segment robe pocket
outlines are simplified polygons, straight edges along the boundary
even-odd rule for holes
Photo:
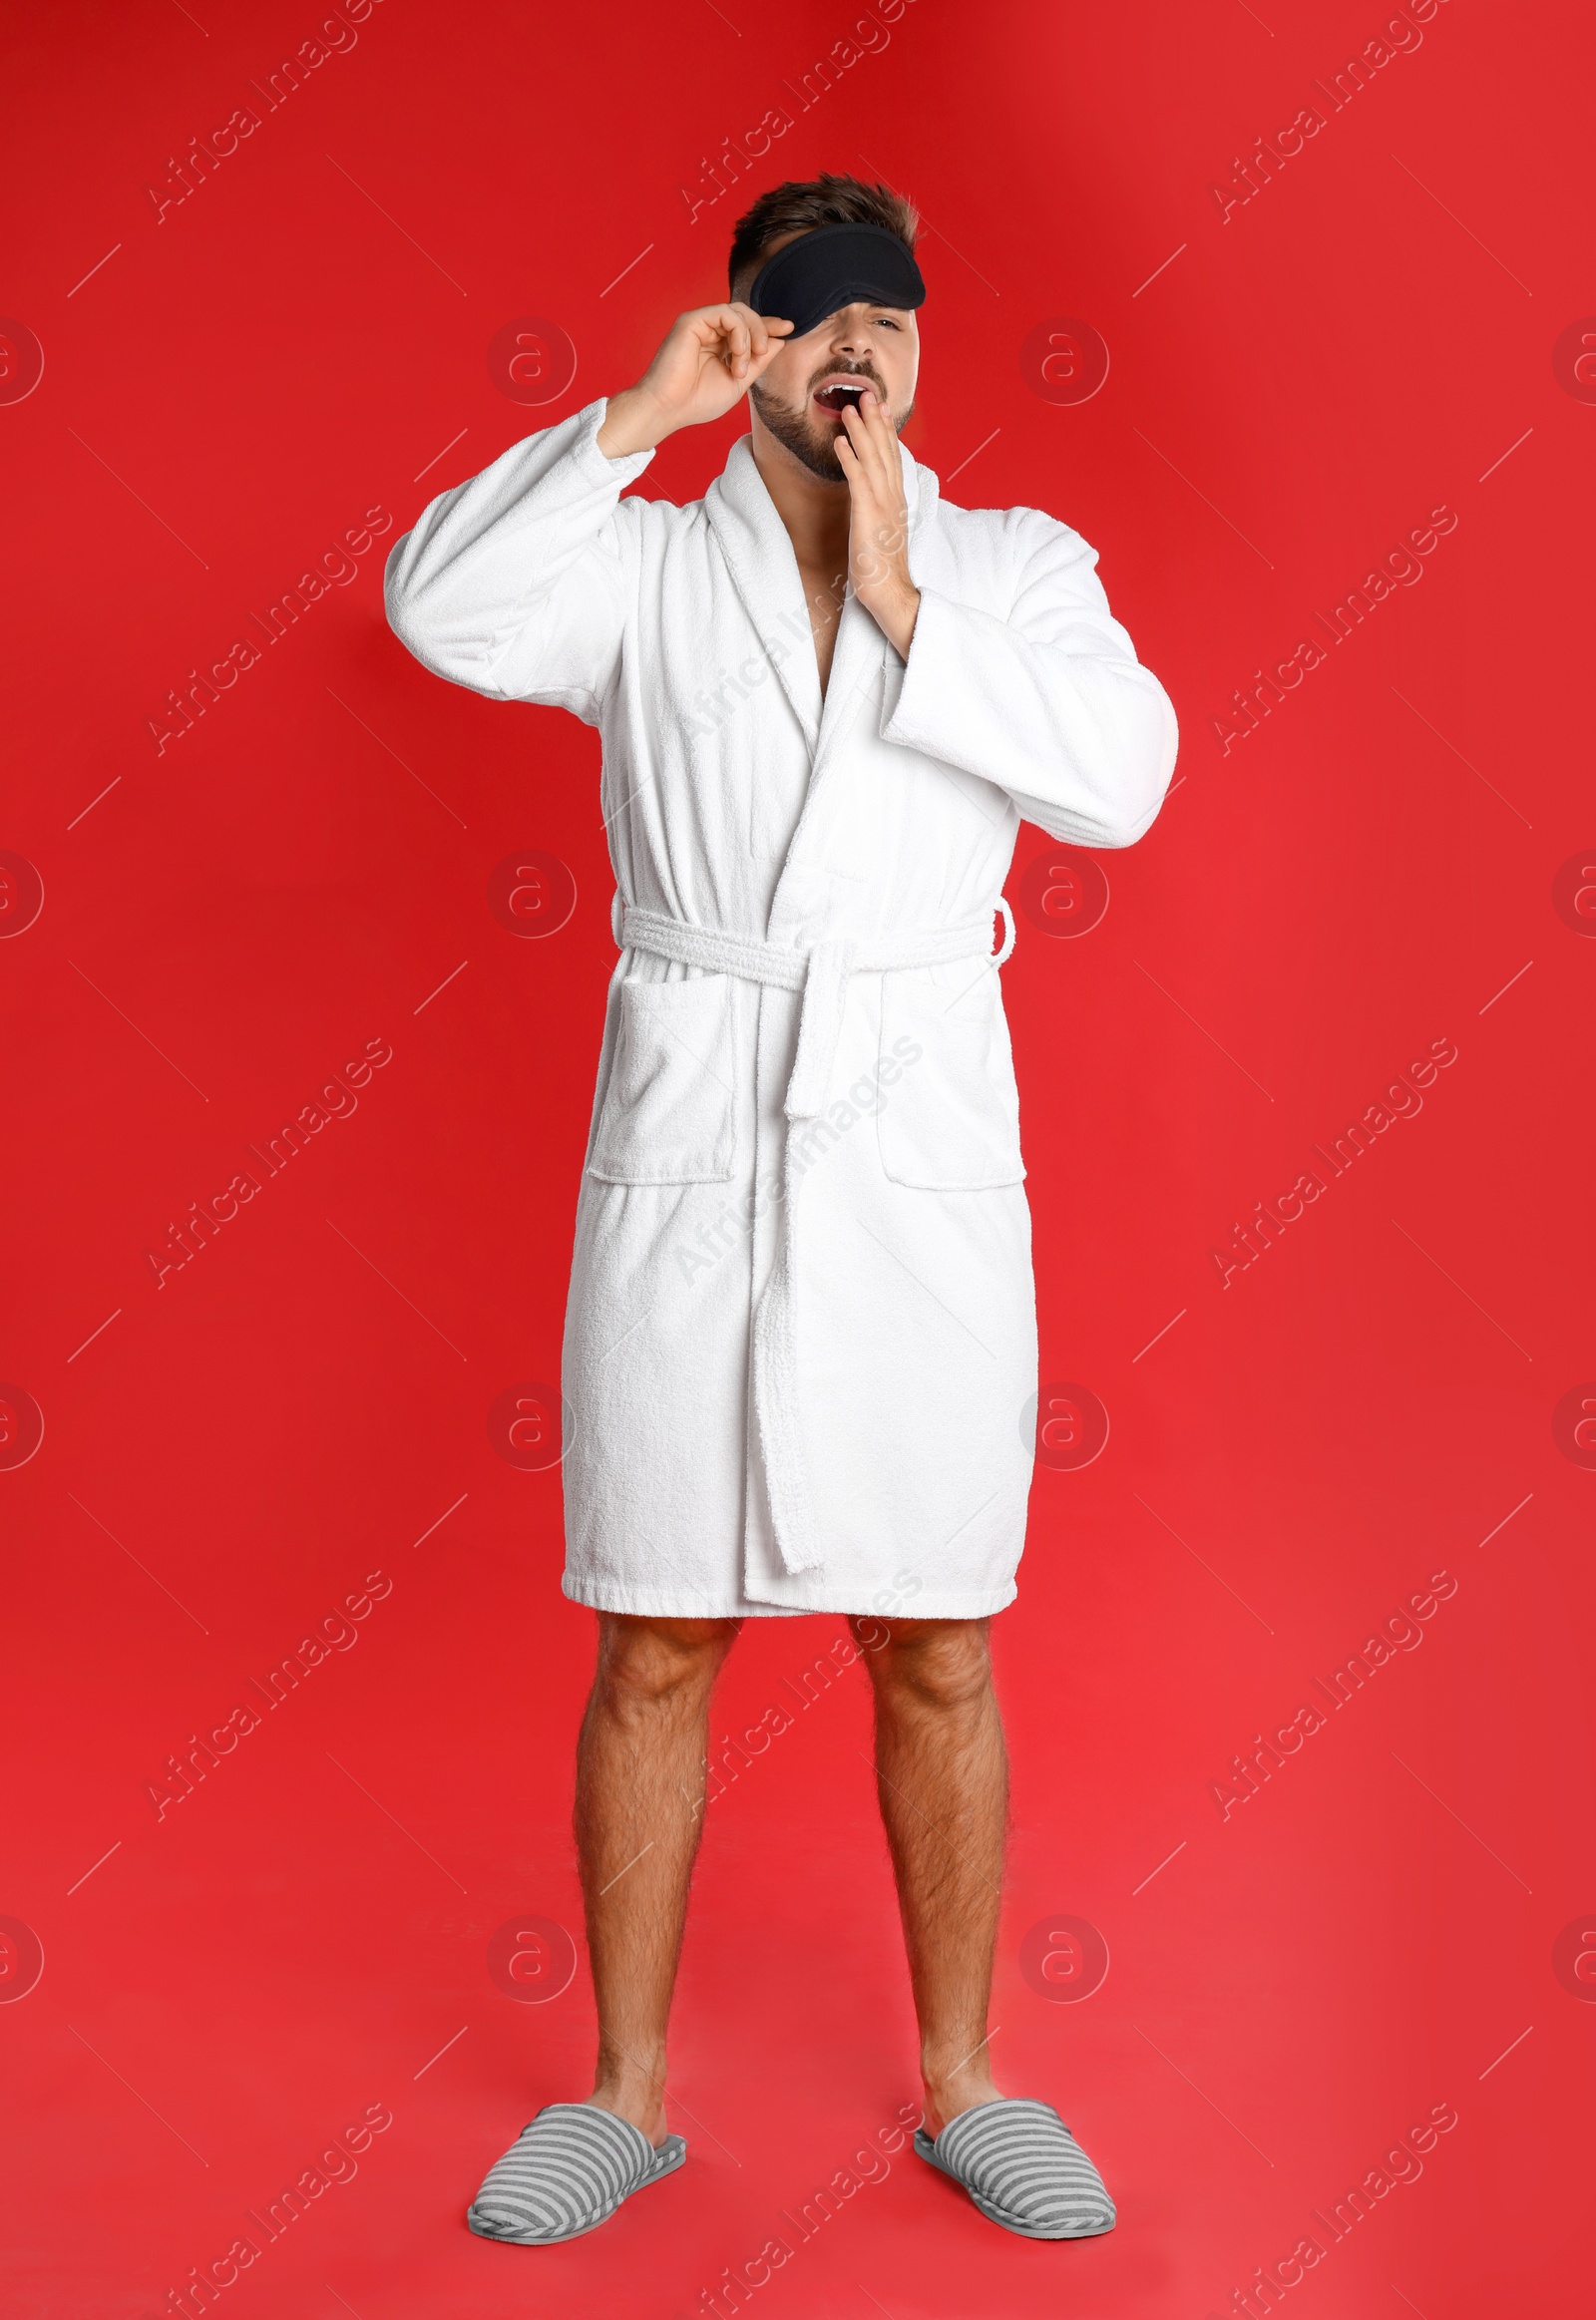
[[[724,974],[703,974],[669,982],[627,977],[619,985],[619,1010],[614,1057],[589,1173],[603,1181],[631,1186],[725,1181],[732,1172],[734,1149],[735,1036],[733,980]]]
[[[876,1118],[882,1168],[890,1181],[909,1188],[943,1191],[982,1190],[1020,1183],[1025,1175],[1019,1145],[1017,1093],[998,971],[961,962],[939,967],[887,973],[883,975],[879,1080],[883,1102]]]

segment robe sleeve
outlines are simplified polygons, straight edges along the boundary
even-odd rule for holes
[[[437,497],[388,557],[384,582],[387,620],[407,647],[429,670],[495,699],[551,702],[597,724],[601,700],[618,670],[635,558],[635,526],[619,510],[619,494],[654,457],[650,450],[610,460],[596,445],[607,406],[604,398],[511,448],[476,478]]]
[[[1015,510],[1011,515],[1018,561],[1013,596],[1006,619],[924,587],[901,688],[881,727],[882,736],[1002,787],[1020,814],[1056,839],[1094,848],[1128,847],[1146,832],[1164,799],[1179,741],[1175,712],[1160,682],[1139,663],[1127,631],[1111,616],[1092,549],[1080,537],[1036,510]]]

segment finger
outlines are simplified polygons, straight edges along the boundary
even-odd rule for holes
[[[862,399],[861,410],[872,430],[884,441],[896,434],[889,406],[871,389],[867,388]]]
[[[844,406],[842,415],[849,442],[860,456],[862,464],[867,467],[878,487],[885,482],[887,471],[879,435],[873,432],[862,410]]]
[[[761,320],[768,331],[785,335],[793,330],[792,320],[766,316],[762,316]]]
[[[733,320],[726,333],[726,348],[725,359],[734,377],[741,377],[747,371],[750,341],[747,325],[739,318]]]

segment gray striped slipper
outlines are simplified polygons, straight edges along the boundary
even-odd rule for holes
[[[466,2216],[471,2230],[481,2236],[525,2245],[552,2244],[579,2236],[603,2223],[632,2192],[681,2166],[687,2153],[684,2139],[672,2133],[656,2149],[638,2127],[610,2112],[586,2104],[557,2103],[545,2106],[490,2170]]]
[[[964,2185],[979,2211],[1004,2228],[1030,2238],[1061,2239],[1101,2234],[1115,2227],[1116,2210],[1097,2171],[1051,2105],[1030,2099],[997,2099],[957,2115],[933,2141],[921,2127],[914,2135],[916,2153]]]

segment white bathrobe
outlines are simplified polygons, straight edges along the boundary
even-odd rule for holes
[[[439,496],[390,554],[385,590],[392,628],[429,669],[495,699],[561,705],[599,729],[617,944],[577,1222],[564,1351],[567,1595],[601,1610],[689,1618],[829,1611],[979,1618],[1013,1600],[1031,1470],[1037,1336],[1016,1090],[995,950],[999,899],[1022,815],[1059,840],[1106,849],[1140,838],[1166,794],[1178,740],[1171,703],[1109,611],[1091,547],[1043,512],[963,510],[940,499],[937,477],[902,450],[920,611],[906,664],[856,598],[845,601],[824,700],[794,552],[743,437],[702,500],[683,507],[622,495],[653,455],[607,459],[596,446],[602,400],[512,448],[473,481]]]

